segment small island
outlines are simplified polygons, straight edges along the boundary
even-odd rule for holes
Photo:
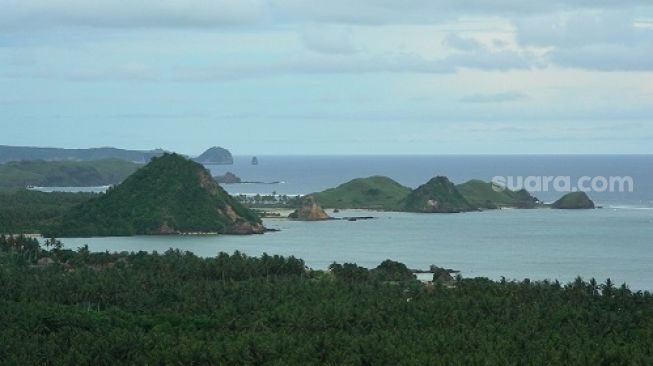
[[[290,219],[302,221],[317,221],[330,220],[331,218],[322,208],[313,196],[309,195],[302,198],[300,202],[300,207],[288,216]]]
[[[595,205],[594,203],[585,192],[572,192],[565,195],[561,198],[553,203],[551,207],[555,209],[594,209]]]
[[[229,150],[225,149],[221,147],[213,147],[203,152],[199,157],[192,159],[200,164],[213,165],[233,165],[233,157]]]

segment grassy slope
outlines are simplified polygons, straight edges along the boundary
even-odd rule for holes
[[[469,202],[476,207],[488,209],[494,209],[502,207],[533,208],[537,205],[537,199],[533,197],[525,190],[513,191],[508,189],[497,191],[493,188],[496,187],[490,182],[486,182],[479,180],[471,180],[467,182],[456,186],[458,190],[465,198]]]
[[[328,189],[322,192],[312,194],[324,208],[352,208],[367,209],[390,210],[397,210],[401,208],[402,201],[411,193],[410,188],[403,186],[390,178],[382,176],[374,176],[370,177],[354,179],[335,188]]]
[[[28,185],[39,186],[94,186],[114,184],[118,183],[137,170],[141,165],[135,163],[114,159],[104,159],[106,160],[88,161],[81,162],[75,161],[55,161],[51,162],[41,161],[30,161],[12,162],[0,165],[0,187],[24,187]]]

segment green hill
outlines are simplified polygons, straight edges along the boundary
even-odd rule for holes
[[[411,192],[410,188],[403,186],[390,178],[383,176],[373,176],[371,177],[354,179],[335,188],[328,189],[321,192],[312,194],[320,203],[325,208],[351,209],[349,208],[360,209],[397,210],[402,209],[402,202]]]
[[[404,207],[406,211],[413,212],[436,213],[451,213],[471,211],[477,210],[477,208],[470,204],[456,188],[456,187],[447,177],[438,176],[411,192],[406,199]]]
[[[467,182],[456,186],[458,190],[469,203],[476,207],[487,209],[495,209],[503,207],[526,208],[535,208],[538,204],[539,200],[523,189],[516,191],[501,187],[490,182],[486,182],[479,180],[471,180]]]
[[[106,159],[93,161],[27,161],[11,162],[0,165],[0,187],[25,187],[29,185],[33,186],[54,187],[73,186],[77,187],[88,186],[98,186],[116,184],[122,181],[143,165],[116,159]]]
[[[234,234],[262,233],[265,229],[257,215],[242,206],[213,180],[209,172],[201,165],[176,154],[166,154],[161,157],[156,158],[128,178],[121,184],[108,190],[107,193],[77,206],[65,215],[61,223],[46,236],[71,237],[146,235],[151,234],[171,234],[197,232],[212,232]]]
[[[585,192],[573,192],[565,195],[561,198],[552,204],[551,207],[557,209],[591,209],[595,208],[594,203]]]

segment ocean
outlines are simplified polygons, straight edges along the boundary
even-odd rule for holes
[[[580,177],[632,177],[633,191],[619,192],[601,191],[589,192],[591,198],[601,205],[619,205],[643,207],[653,207],[653,155],[558,155],[544,156],[540,155],[480,156],[457,155],[423,156],[258,156],[259,165],[251,165],[251,156],[235,156],[234,165],[217,165],[209,167],[214,175],[221,175],[230,171],[246,181],[267,182],[284,182],[280,184],[246,184],[224,185],[230,193],[259,193],[304,194],[319,191],[336,186],[354,178],[376,175],[385,175],[407,186],[414,188],[438,175],[446,176],[455,183],[462,183],[471,179],[490,181],[494,177],[569,177],[573,185]],[[535,196],[546,202],[554,201],[566,192],[555,192],[551,183],[548,191],[532,192]]]
[[[463,276],[516,279],[572,281],[575,277],[594,278],[601,282],[608,278],[617,283],[627,283],[632,289],[653,291],[653,156],[308,156],[258,156],[259,165],[251,165],[251,156],[236,156],[234,166],[210,166],[215,176],[230,171],[247,181],[284,182],[279,184],[237,184],[224,186],[231,193],[260,193],[303,194],[322,190],[358,177],[386,175],[410,187],[416,187],[436,175],[446,175],[456,184],[471,179],[489,180],[497,176],[569,176],[574,181],[583,176],[596,177],[629,176],[634,183],[633,192],[592,192],[588,193],[602,209],[573,211],[540,209],[532,210],[502,210],[456,214],[420,214],[373,212],[376,219],[365,221],[296,222],[280,219],[265,219],[265,225],[281,231],[254,236],[87,238],[64,239],[65,246],[74,248],[87,244],[94,251],[164,251],[170,248],[179,248],[204,256],[213,256],[221,251],[232,252],[236,250],[255,256],[265,253],[300,256],[312,268],[325,269],[333,262],[354,262],[371,268],[388,258],[400,261],[415,269],[426,269],[431,264],[460,270]],[[533,192],[541,200],[549,202],[559,198],[564,192]],[[348,216],[367,213],[343,211],[337,215]]]

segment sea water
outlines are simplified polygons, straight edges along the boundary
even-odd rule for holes
[[[251,236],[151,237],[64,239],[65,246],[74,248],[87,244],[93,251],[164,251],[172,247],[190,251],[202,256],[213,256],[220,252],[240,251],[255,257],[263,253],[295,256],[304,259],[311,268],[325,269],[333,262],[351,262],[371,268],[388,258],[406,263],[410,268],[425,269],[431,264],[460,270],[465,277],[483,276],[493,278],[572,281],[576,276],[604,281],[607,277],[617,283],[626,282],[632,289],[653,290],[653,156],[456,156],[290,157],[259,156],[259,165],[250,165],[251,157],[236,157],[235,165],[210,167],[215,175],[230,171],[249,181],[284,181],[280,184],[239,184],[225,186],[232,193],[272,193],[303,194],[335,186],[353,178],[374,175],[387,175],[408,186],[415,187],[436,175],[445,175],[458,184],[473,178],[488,180],[495,176],[632,176],[635,184],[633,192],[610,192],[590,193],[590,197],[605,208],[594,210],[501,210],[455,214],[425,214],[343,211],[334,216],[372,215],[377,219],[356,221],[298,222],[280,219],[265,219],[265,225],[281,231]],[[565,193],[558,192],[535,192],[543,201],[552,201]]]

